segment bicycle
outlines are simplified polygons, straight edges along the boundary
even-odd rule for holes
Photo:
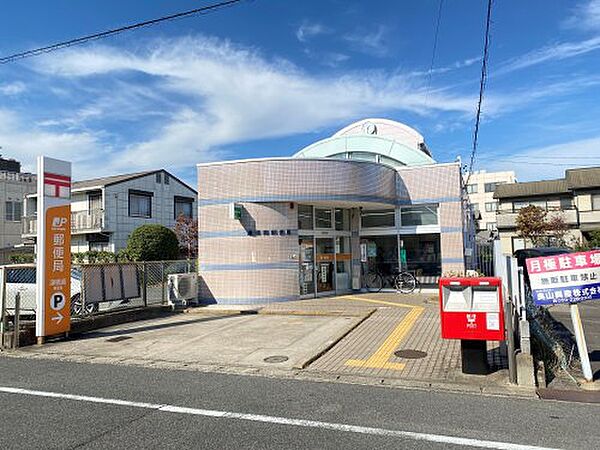
[[[392,287],[398,292],[405,294],[408,294],[414,292],[418,285],[418,281],[414,275],[409,272],[404,271],[388,274],[384,274],[378,271],[369,271],[365,278],[365,283],[366,287],[369,292],[380,292],[385,285]]]

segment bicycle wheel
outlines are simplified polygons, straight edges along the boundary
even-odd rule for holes
[[[375,272],[371,272],[366,275],[365,279],[365,283],[367,288],[370,292],[378,292],[382,290],[383,284],[383,277],[379,274]]]
[[[404,294],[412,293],[415,289],[417,285],[417,281],[415,277],[411,274],[407,272],[402,272],[396,277],[395,282],[395,286],[396,290]]]

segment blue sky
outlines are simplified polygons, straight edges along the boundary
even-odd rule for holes
[[[42,154],[72,160],[75,179],[164,167],[195,185],[195,163],[214,160],[289,155],[363,117],[385,117],[403,122],[421,131],[437,161],[448,162],[460,155],[466,160],[470,151],[478,87],[486,2],[482,0],[444,0],[438,44],[431,77],[429,73],[439,1],[351,0],[255,0],[209,15],[179,20],[14,63],[0,66],[0,145],[4,155],[20,159],[32,171],[35,155]],[[476,168],[491,170],[515,170],[521,181],[562,176],[566,167],[600,164],[600,0],[567,1],[503,0],[494,3],[489,72]],[[1,56],[142,20],[193,8],[211,2],[186,0],[155,1],[89,0],[84,2],[32,0],[27,2],[5,2],[0,20],[0,52]]]

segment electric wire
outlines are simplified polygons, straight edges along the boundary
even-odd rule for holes
[[[430,92],[432,80],[433,70],[437,49],[439,33],[441,19],[443,6],[443,1],[445,0],[440,0],[438,10],[435,28],[434,39],[431,59],[428,73],[428,77],[426,93],[426,102]]]
[[[486,23],[484,45],[481,71],[479,95],[473,136],[473,142],[468,169],[468,173],[465,185],[467,184],[473,171],[473,168],[476,154],[478,141],[484,90],[485,90],[487,75],[487,68],[489,56],[490,24],[491,24],[492,0],[488,0],[487,7]]]
[[[227,8],[248,0],[228,0],[198,8],[132,24],[117,28],[61,42],[47,46],[24,51],[0,58],[0,64],[7,64],[19,60],[32,57],[88,42],[105,38],[125,32],[134,30],[140,28],[152,26],[166,21],[170,21],[197,15],[204,15],[215,12],[221,9]]]

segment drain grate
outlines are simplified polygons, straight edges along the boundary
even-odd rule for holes
[[[427,356],[427,352],[411,349],[402,349],[404,350],[399,350],[394,352],[394,355],[399,358],[410,359],[418,359],[423,358]]]
[[[106,339],[106,342],[119,342],[133,338],[130,336],[124,335],[126,336],[119,336],[112,338]]]
[[[281,355],[273,355],[275,356],[270,356],[263,359],[264,362],[271,363],[281,363],[287,361],[289,358],[287,356]]]

